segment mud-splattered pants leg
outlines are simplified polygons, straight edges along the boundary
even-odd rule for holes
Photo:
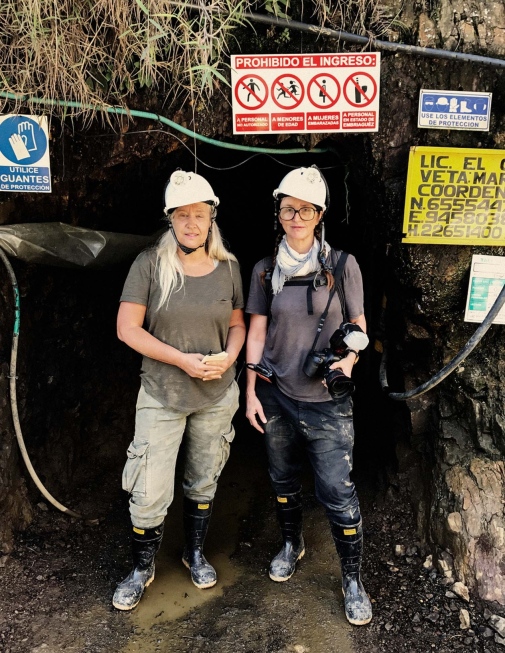
[[[183,487],[185,496],[193,501],[207,503],[213,500],[219,477],[229,457],[231,443],[235,434],[231,420],[238,408],[238,387],[235,380],[220,400],[213,405],[191,413],[186,413],[167,408],[151,397],[141,388],[137,401],[135,435],[127,453],[128,457],[123,473],[123,488],[130,493],[130,513],[133,525],[143,529],[154,528],[162,522],[173,499],[175,468],[180,446],[184,436],[186,450]]]
[[[331,401],[318,403],[293,400],[285,395],[276,387],[260,381],[257,385],[257,394],[262,404],[267,420],[265,427],[265,439],[269,463],[269,473],[273,487],[278,496],[292,495],[300,491],[303,457],[306,452],[314,472],[316,497],[325,508],[330,521],[353,523],[359,520],[359,504],[354,484],[350,479],[354,439],[352,404],[351,397],[340,403]]]

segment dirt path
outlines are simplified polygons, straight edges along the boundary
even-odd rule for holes
[[[391,491],[388,504],[377,500],[375,485],[366,478],[359,482],[365,525],[364,581],[374,603],[374,621],[362,629],[351,628],[344,619],[338,562],[323,509],[316,502],[308,473],[304,500],[306,554],[293,578],[288,583],[274,583],[267,577],[268,562],[280,544],[261,442],[249,434],[238,441],[221,480],[205,553],[218,570],[219,582],[215,589],[200,591],[193,586],[180,560],[182,548],[182,498],[179,490],[166,522],[164,542],[158,558],[156,579],[135,611],[123,614],[113,609],[110,602],[115,585],[129,569],[129,531],[126,498],[119,490],[119,474],[91,480],[82,491],[80,509],[104,516],[100,527],[87,526],[50,509],[37,508],[35,521],[26,534],[20,536],[12,556],[0,559],[0,652],[5,653],[239,653],[393,653],[406,651],[414,653],[465,651],[495,653],[498,649],[478,607],[449,596],[440,576],[423,568],[424,553],[416,541],[406,498]],[[468,609],[473,623],[470,631],[459,628],[460,608]],[[394,544],[412,547],[408,556],[394,558]],[[71,504],[76,497],[60,497]]]

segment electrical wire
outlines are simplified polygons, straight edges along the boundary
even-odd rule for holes
[[[14,312],[15,310],[11,352],[9,378],[10,400],[13,423],[17,440],[22,456],[31,478],[44,497],[55,507],[62,512],[72,517],[86,521],[89,525],[97,525],[100,520],[93,518],[88,518],[79,513],[68,508],[55,499],[43,485],[32,464],[25,444],[20,422],[17,401],[17,357],[20,323],[20,300],[18,284],[14,271],[4,251],[0,247],[0,256],[7,270],[13,290],[14,298]]]
[[[88,104],[75,101],[44,98],[16,94],[0,90],[0,97],[19,102],[80,109],[143,118],[157,121],[179,131],[192,138],[214,146],[240,151],[279,155],[294,154],[318,154],[330,152],[325,148],[315,148],[308,150],[301,148],[289,148],[285,149],[277,148],[257,147],[225,142],[210,138],[188,129],[169,119],[159,114],[114,106],[105,106]]]
[[[479,343],[484,335],[492,324],[495,318],[505,303],[505,283],[502,289],[485,318],[469,340],[453,359],[428,381],[413,389],[403,393],[399,393],[391,392],[388,385],[386,372],[387,360],[387,341],[382,342],[383,350],[380,367],[379,374],[380,383],[382,388],[392,400],[405,400],[414,398],[419,396],[430,390],[437,385],[459,366],[467,357]]]
[[[264,156],[272,160],[282,166],[293,169],[300,167],[299,165],[288,164],[275,158],[275,157],[269,154],[260,153],[256,153],[234,165],[225,167],[218,167],[207,163],[197,155],[196,160],[207,168],[219,171],[226,171],[238,168],[239,167],[260,156]],[[174,134],[163,129],[148,129],[146,130],[139,130],[129,131],[121,135],[124,136],[140,134],[162,133],[175,139],[195,158],[194,152],[184,141]],[[335,169],[339,167],[344,167],[344,163],[339,166],[335,165],[329,166],[319,166],[319,170],[326,170]],[[100,134],[99,136],[101,139],[104,135]]]

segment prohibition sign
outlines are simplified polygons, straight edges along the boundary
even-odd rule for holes
[[[239,79],[235,86],[235,97],[240,106],[247,110],[256,110],[262,107],[268,99],[268,88],[264,80],[256,74],[248,74]],[[244,101],[240,98],[239,91],[246,99]]]
[[[376,82],[372,76],[365,72],[355,72],[346,79],[343,89],[344,95],[348,103],[354,107],[362,108],[371,104],[377,95],[377,86]],[[348,88],[351,93],[348,94]],[[353,98],[351,100],[349,96]]]
[[[271,91],[272,99],[278,107],[285,110],[297,108],[301,103],[304,97],[304,86],[300,79],[294,75],[283,74],[275,79],[271,87]],[[282,98],[282,102],[278,100]]]
[[[340,86],[338,81],[333,75],[325,73],[320,73],[311,79],[307,89],[307,93],[311,103],[318,108],[325,109],[333,107],[337,102],[340,96]],[[318,101],[314,99],[318,97]]]

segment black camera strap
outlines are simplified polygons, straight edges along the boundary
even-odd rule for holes
[[[307,311],[308,315],[313,315],[313,309],[312,292],[318,288],[327,284],[326,277],[321,278],[318,274],[315,278],[308,280],[304,280],[293,278],[285,281],[284,286],[307,286]],[[333,274],[335,279],[334,290],[330,297],[332,298],[335,291],[338,293],[341,304],[343,318],[345,321],[345,294],[341,280],[346,260],[348,256],[347,252],[340,251],[340,255],[334,267]],[[271,314],[271,305],[273,300],[272,279],[273,268],[268,268],[266,272],[264,281],[267,295],[268,309],[268,317],[270,320]],[[331,253],[332,260],[338,254],[332,248]],[[326,311],[325,320],[329,308],[330,298]]]
[[[327,305],[321,315],[317,329],[315,338],[310,351],[315,351],[317,343],[325,321],[328,314],[331,302],[335,293],[341,285],[341,281],[345,265],[348,255],[346,252],[341,252],[333,272],[334,278],[335,279],[333,287],[329,294]],[[339,296],[342,306],[342,315],[345,320],[345,306],[343,300],[343,292],[342,288],[342,295],[339,289]]]

